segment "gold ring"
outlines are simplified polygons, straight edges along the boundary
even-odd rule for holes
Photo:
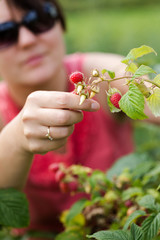
[[[53,141],[53,139],[50,135],[50,127],[48,127],[47,130],[47,134],[45,136],[51,141]]]

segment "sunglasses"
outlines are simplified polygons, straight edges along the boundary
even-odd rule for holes
[[[19,30],[21,26],[23,26],[36,35],[43,33],[50,30],[55,24],[58,18],[58,13],[56,8],[53,4],[49,3],[44,3],[41,14],[39,14],[36,10],[32,10],[27,13],[20,22],[11,21],[5,22],[0,24],[0,49],[3,49],[13,45],[17,43],[19,35]]]

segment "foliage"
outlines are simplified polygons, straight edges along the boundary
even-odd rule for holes
[[[160,132],[159,127],[151,124],[137,123],[135,132],[136,146],[136,152],[119,159],[107,173],[107,179],[101,171],[95,170],[86,177],[86,180],[81,167],[76,166],[76,180],[78,176],[80,184],[78,190],[87,193],[86,203],[84,199],[77,202],[61,216],[61,221],[64,223],[65,231],[58,235],[56,240],[66,239],[70,239],[70,232],[77,234],[79,240],[89,239],[87,238],[102,240],[116,240],[123,239],[128,240],[132,239],[137,240],[160,240],[160,196],[158,187],[160,179],[160,165],[159,160],[160,156],[159,145],[158,143],[160,138]],[[73,168],[67,169],[66,177],[61,181],[67,182],[71,180],[71,174],[75,167]],[[155,140],[151,146],[150,142],[153,140],[153,136]],[[143,133],[144,131],[148,138],[147,139]],[[78,167],[81,171],[77,171]],[[77,172],[81,172],[80,176]]]
[[[106,69],[101,70],[93,69],[90,78],[84,78],[79,79],[78,76],[83,74],[79,72],[75,72],[70,75],[70,80],[75,86],[74,94],[80,95],[80,105],[84,102],[86,98],[91,98],[95,96],[100,90],[100,83],[105,82],[108,84],[107,99],[108,105],[111,112],[117,112],[122,111],[129,117],[135,120],[142,120],[148,118],[144,113],[145,99],[149,107],[152,112],[156,117],[160,116],[160,74],[154,77],[154,79],[150,79],[146,76],[150,74],[156,73],[152,68],[146,65],[137,63],[139,62],[136,60],[150,53],[156,53],[153,48],[145,45],[139,46],[141,47],[131,49],[127,56],[121,61],[124,64],[126,64],[126,68],[124,72],[123,76],[116,77],[116,73],[110,70]],[[119,89],[115,88],[112,88],[111,83],[114,81],[123,80],[124,80],[124,85],[128,86],[128,91],[122,96]],[[76,76],[77,82],[72,82],[72,75]],[[146,82],[150,84],[150,86],[146,86]]]
[[[77,190],[86,193],[87,197],[78,201],[65,213],[61,219],[65,227],[65,231],[57,236],[56,240],[66,239],[70,239],[70,233],[78,236],[78,239],[82,240],[87,239],[86,234],[90,238],[99,240],[108,239],[145,240],[151,240],[159,236],[160,228],[160,195],[157,189],[160,178],[160,163],[150,158],[144,158],[143,163],[141,162],[135,166],[129,164],[133,159],[133,155],[128,155],[125,161],[126,166],[130,166],[124,169],[124,158],[118,161],[118,165],[113,166],[113,168],[109,171],[112,172],[112,177],[106,178],[104,173],[98,170],[95,170],[88,176],[83,175],[76,173],[76,179],[79,184]],[[73,176],[75,177],[75,173],[72,167],[65,170],[66,177],[61,181],[68,183]],[[143,165],[148,165],[148,171],[144,173]],[[122,164],[123,171],[118,174],[117,173],[121,164]],[[85,168],[81,166],[75,166],[78,168],[85,171]],[[139,169],[138,174],[137,173],[136,169]]]
[[[20,228],[28,226],[29,222],[29,215],[28,202],[24,193],[12,188],[8,189],[0,189],[0,239],[4,239],[6,238],[11,239],[12,237],[10,230],[11,230],[11,227]]]

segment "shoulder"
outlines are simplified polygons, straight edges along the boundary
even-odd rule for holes
[[[69,73],[70,73],[74,71],[83,71],[83,64],[84,66],[83,62],[84,64],[85,55],[84,53],[80,53],[76,52],[78,53],[69,54],[64,57],[64,63],[66,68],[68,72]]]
[[[120,61],[123,59],[123,56],[117,54],[107,53],[94,52],[92,53],[86,53],[85,56],[83,64],[83,69],[86,74],[90,73],[91,70],[95,68],[99,70],[101,70],[105,68],[109,70],[114,71],[118,74],[121,69],[124,69],[125,65]]]

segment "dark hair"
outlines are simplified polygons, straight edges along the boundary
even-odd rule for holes
[[[43,2],[49,2],[53,4],[57,8],[59,19],[61,23],[61,25],[64,31],[66,30],[66,22],[63,11],[62,12],[62,7],[60,5],[57,1],[58,0],[6,0],[7,4],[11,7],[15,7],[19,9],[26,10],[35,9],[39,12],[41,13],[42,7]]]

